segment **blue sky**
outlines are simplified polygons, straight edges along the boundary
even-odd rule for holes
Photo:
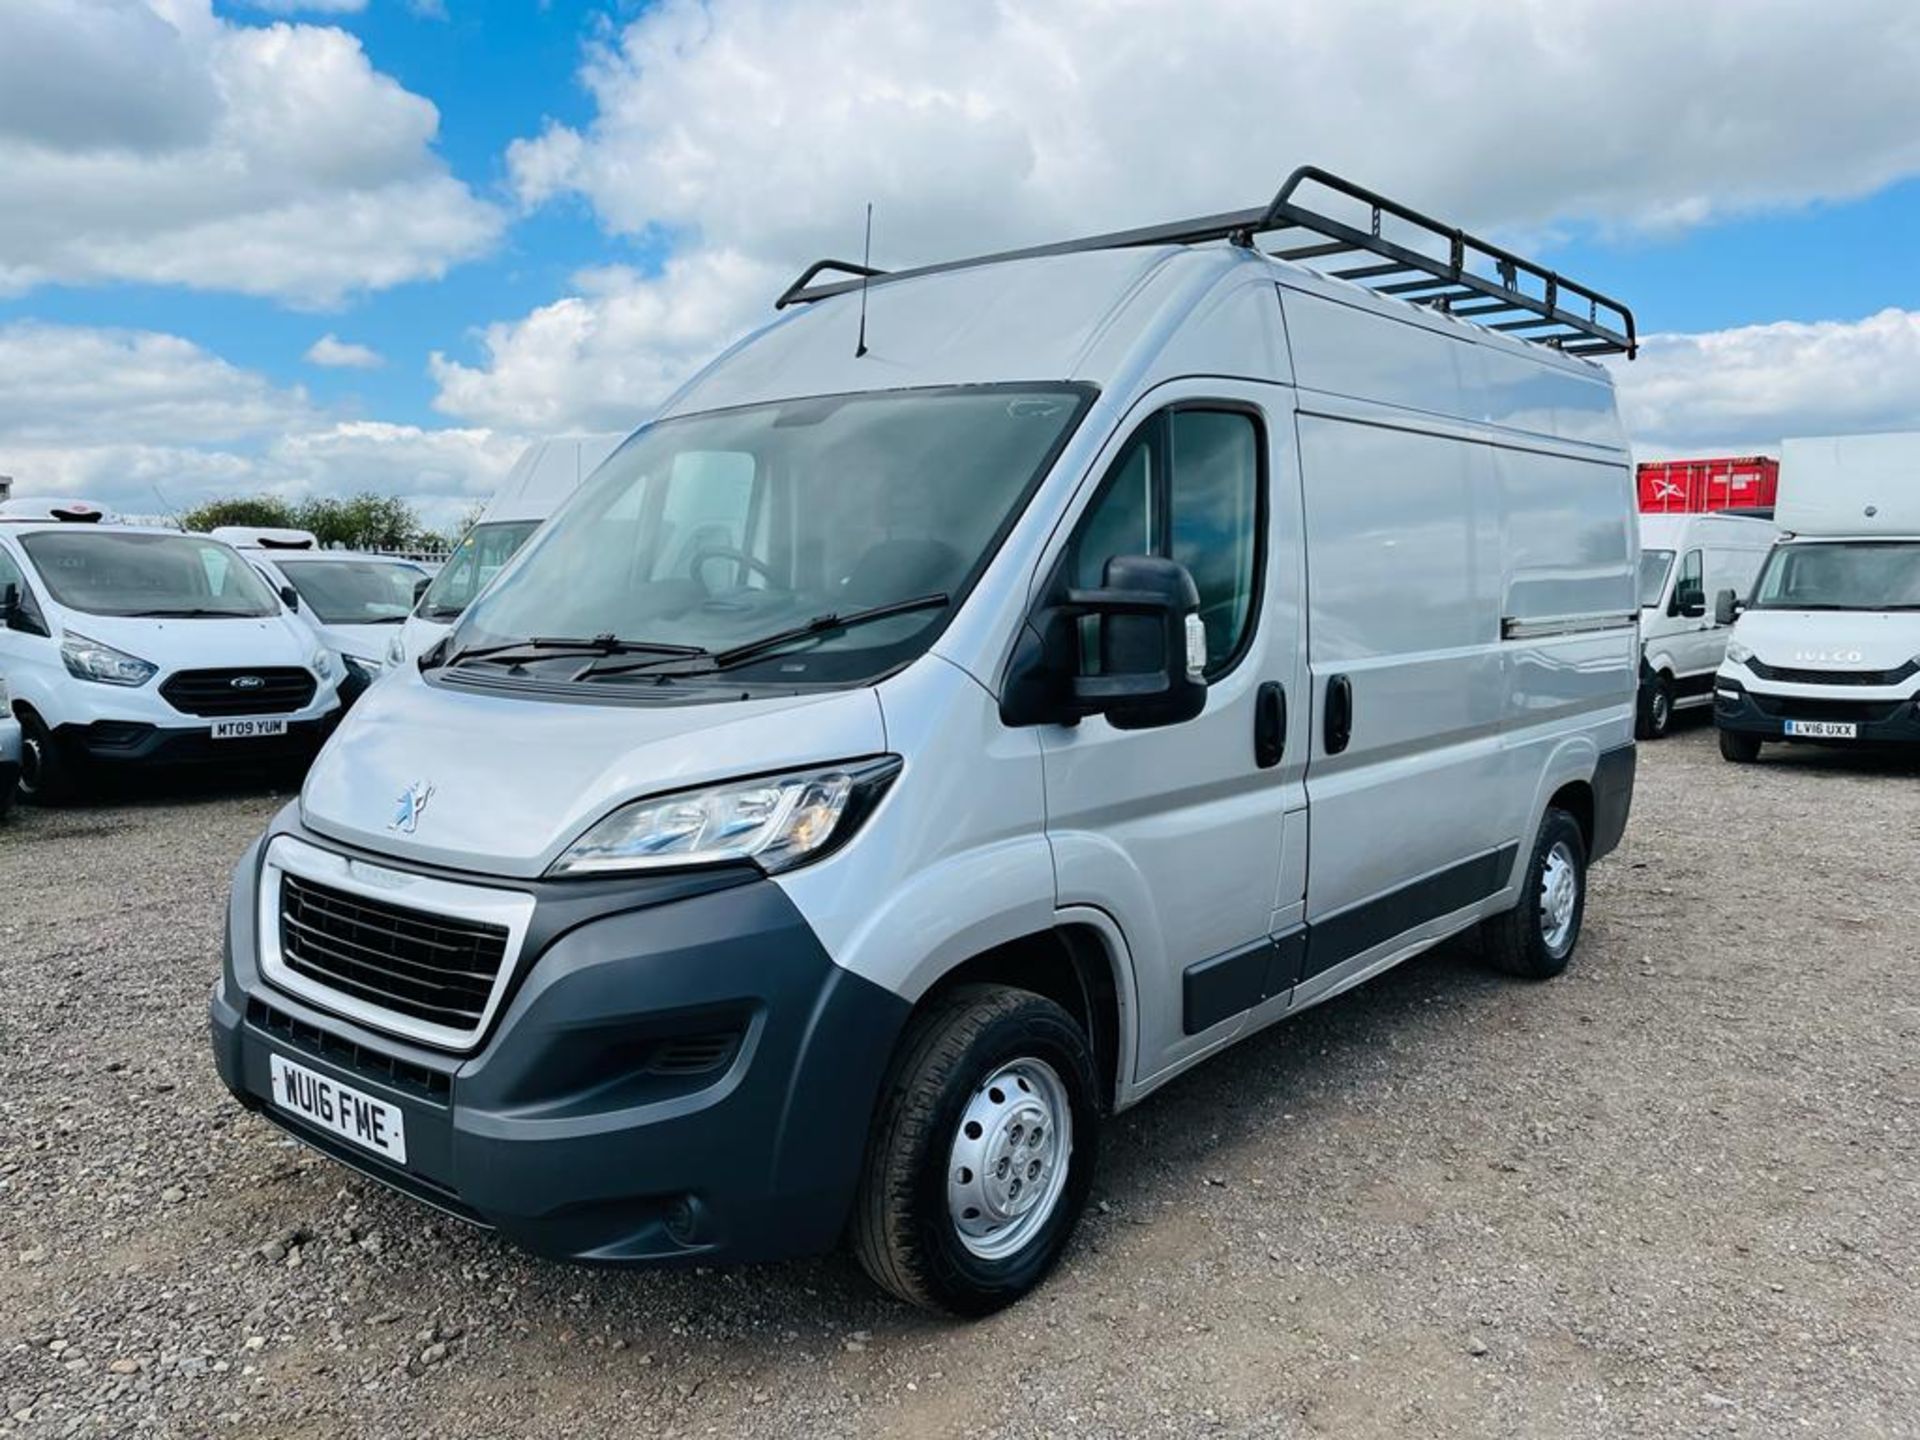
[[[518,0],[8,0],[9,44],[0,46],[0,183],[14,201],[0,221],[0,466],[25,488],[93,493],[125,506],[241,490],[389,489],[443,516],[481,496],[528,437],[563,429],[631,427],[689,368],[766,315],[774,292],[807,258],[855,248],[862,204],[877,203],[876,260],[886,264],[1255,202],[1296,162],[1316,160],[1514,245],[1633,304],[1644,332],[1674,336],[1619,373],[1629,421],[1644,451],[1768,446],[1785,433],[1920,424],[1920,20],[1908,0],[1863,0],[1847,28],[1801,0],[1466,0],[1424,16],[1422,45],[1386,51],[1375,37],[1408,13],[1396,0],[1203,0],[1123,8],[1066,0],[956,6],[901,0],[661,0],[654,4]]]

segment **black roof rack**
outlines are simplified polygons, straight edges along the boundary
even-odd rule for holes
[[[1379,293],[1575,355],[1637,354],[1637,335],[1632,311],[1618,301],[1503,249],[1317,167],[1297,168],[1267,206],[983,255],[892,272],[827,258],[813,263],[780,295],[774,308],[817,301],[868,285],[1016,260],[1108,249],[1226,241],[1252,249],[1257,237],[1281,237],[1264,252],[1291,262],[1325,261],[1336,257],[1376,256],[1371,262],[1323,272]],[[1312,186],[1358,208],[1357,225],[1310,208],[1295,198],[1303,186]],[[828,271],[848,278],[821,281]],[[1383,222],[1391,221],[1393,234],[1383,233]]]

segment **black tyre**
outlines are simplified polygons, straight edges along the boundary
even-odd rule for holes
[[[1097,1159],[1100,1103],[1090,1044],[1078,1023],[1062,1007],[1034,993],[997,985],[959,987],[911,1023],[891,1069],[876,1112],[851,1230],[853,1248],[870,1277],[892,1293],[923,1308],[963,1316],[984,1316],[1019,1299],[1042,1280],[1059,1257],[1083,1209]]]
[[[1759,757],[1763,742],[1756,736],[1720,729],[1718,735],[1720,752],[1725,760],[1735,763],[1751,763]]]
[[[1669,733],[1673,717],[1673,699],[1671,681],[1664,675],[1654,677],[1653,683],[1642,685],[1640,697],[1640,710],[1637,734],[1640,739],[1661,739]]]
[[[1482,922],[1482,945],[1492,965],[1506,973],[1528,979],[1549,979],[1564,971],[1577,944],[1583,920],[1587,885],[1587,850],[1581,827],[1571,814],[1558,809],[1546,811],[1525,872],[1519,903],[1512,910]]]
[[[64,753],[40,718],[31,711],[23,710],[19,716],[23,730],[22,759],[18,788],[20,799],[39,805],[59,805],[76,798],[81,789],[82,776],[68,755]]]

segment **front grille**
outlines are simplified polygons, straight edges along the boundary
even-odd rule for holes
[[[1780,719],[1866,723],[1880,723],[1894,719],[1908,701],[1852,701],[1822,700],[1762,694],[1749,691],[1749,698],[1764,715]]]
[[[281,879],[280,934],[282,960],[290,971],[350,997],[414,1019],[454,1029],[473,1030],[479,1027],[506,953],[509,933],[506,926],[442,916],[350,894],[283,872]]]
[[[1756,677],[1784,683],[1831,686],[1887,686],[1901,683],[1920,671],[1920,660],[1911,660],[1894,670],[1849,671],[1802,669],[1770,666],[1755,658],[1751,658],[1745,663]]]
[[[356,1074],[440,1105],[448,1104],[451,1087],[450,1075],[365,1046],[308,1023],[258,999],[248,999],[247,1020],[259,1030],[272,1035],[287,1047],[330,1061]]]
[[[271,715],[295,712],[310,703],[316,691],[316,679],[307,669],[296,667],[271,667],[247,669],[217,669],[180,671],[170,677],[160,686],[160,693],[177,711],[203,717]]]

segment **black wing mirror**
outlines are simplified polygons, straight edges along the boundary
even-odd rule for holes
[[[1676,597],[1675,606],[1675,614],[1685,618],[1702,618],[1708,613],[1704,593],[1690,592],[1683,596]]]
[[[19,611],[19,589],[16,583],[9,583],[0,589],[0,627],[11,628]]]
[[[1206,704],[1205,633],[1198,616],[1199,599],[1196,584],[1184,566],[1160,556],[1116,556],[1107,561],[1100,589],[1066,591],[1059,601],[1035,613],[1018,642],[1002,698],[1002,715],[1007,724],[1072,723],[1087,715],[1102,714],[1118,729],[1142,729],[1185,722],[1199,715]],[[1098,660],[1091,674],[1083,660],[1089,653]]]
[[[1723,589],[1716,594],[1714,613],[1716,623],[1723,626],[1733,624],[1744,608],[1734,589]]]
[[[432,583],[432,576],[422,576],[414,584],[412,592],[413,602],[415,606],[419,604]]]
[[[300,601],[298,593],[291,584],[282,584],[279,588],[279,595],[286,607],[291,611],[298,611],[300,607]]]

